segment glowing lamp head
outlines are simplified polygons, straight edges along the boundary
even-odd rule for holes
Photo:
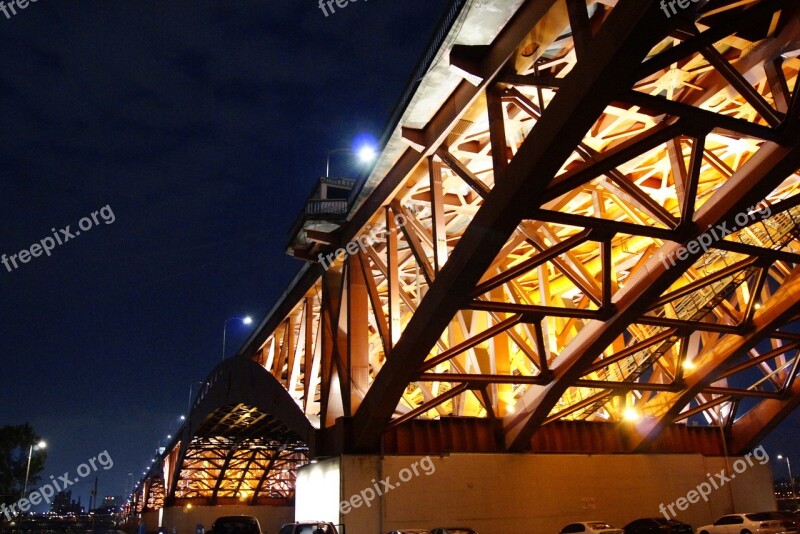
[[[375,152],[374,148],[368,145],[365,145],[359,149],[357,153],[360,161],[364,163],[368,163],[372,162],[375,158]]]
[[[248,325],[252,324],[253,320],[251,316],[247,316],[242,319],[243,324]]]
[[[623,420],[630,422],[636,422],[641,419],[641,415],[636,409],[632,407],[627,407],[623,412]]]

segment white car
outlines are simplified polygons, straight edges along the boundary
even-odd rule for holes
[[[573,533],[592,534],[623,534],[623,530],[614,527],[603,521],[587,521],[581,522],[571,523],[562,528],[559,532],[559,534],[569,534]]]
[[[785,522],[776,514],[769,512],[761,512],[759,513],[737,514],[730,514],[721,517],[711,525],[702,526],[696,530],[697,534],[783,534],[788,532]]]

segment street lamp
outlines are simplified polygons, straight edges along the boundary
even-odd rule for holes
[[[325,177],[330,177],[330,158],[332,154],[343,152],[348,153],[356,154],[362,163],[371,163],[375,158],[375,149],[367,144],[356,150],[349,148],[340,148],[329,150],[326,156],[326,168]]]
[[[792,495],[793,503],[796,499],[796,496],[793,477],[792,474],[790,462],[789,458],[778,453],[777,458],[779,460],[785,460],[786,462],[790,480],[790,484]]]
[[[253,320],[250,316],[246,316],[242,317],[235,317],[229,318],[224,321],[223,332],[222,360],[224,361],[226,354],[226,336],[227,326],[230,321],[236,320],[240,320],[244,325],[248,325],[252,324]]]
[[[40,442],[34,445],[32,444],[29,449],[29,454],[27,463],[26,476],[23,490],[22,495],[23,499],[27,493],[27,485],[28,485],[30,469],[33,451],[46,448],[46,442],[42,440]]]

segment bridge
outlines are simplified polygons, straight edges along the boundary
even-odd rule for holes
[[[744,457],[799,404],[800,297],[800,89],[800,5],[789,0],[710,1],[596,0],[461,0],[452,3],[387,127],[377,164],[361,181],[322,179],[290,234],[286,252],[306,263],[237,355],[214,368],[195,401],[189,419],[134,493],[133,509],[141,513],[212,506],[264,506],[280,517],[313,513],[348,525],[351,533],[430,525],[432,516],[470,518],[476,507],[493,510],[479,532],[500,532],[497,525],[527,525],[517,490],[497,488],[497,473],[536,494],[543,514],[572,490],[554,491],[551,485],[575,470],[597,474],[571,511],[618,517],[621,509],[603,499],[603,488],[619,491],[644,475],[660,477],[661,488],[640,487],[638,515],[659,515],[656,505],[686,494],[686,480],[731,467],[730,458]],[[696,523],[740,507],[773,505],[769,473],[754,467],[724,494],[685,512]],[[389,472],[434,455],[439,477],[416,481],[380,497],[381,508],[339,506]],[[421,503],[412,511],[409,502],[429,494],[427,488],[456,492],[458,504]],[[508,504],[505,516],[492,497],[468,497],[474,483]]]

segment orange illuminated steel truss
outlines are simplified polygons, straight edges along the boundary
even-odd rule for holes
[[[577,451],[686,451],[720,453],[719,427],[732,454],[747,450],[797,405],[800,292],[799,122],[800,5],[791,1],[713,1],[707,10],[666,17],[655,0],[522,1],[484,43],[476,31],[496,2],[475,3],[458,14],[397,124],[387,137],[387,145],[345,223],[310,221],[289,244],[294,256],[313,259],[345,249],[328,269],[308,264],[239,356],[253,358],[279,381],[323,435],[345,435],[330,451],[532,450]],[[701,249],[707,231],[722,227],[711,244]]]

